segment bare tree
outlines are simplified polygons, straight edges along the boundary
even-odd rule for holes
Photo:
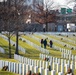
[[[46,31],[48,31],[48,23],[56,22],[56,18],[55,20],[56,16],[56,13],[55,12],[51,12],[51,10],[56,6],[52,5],[54,4],[54,2],[49,0],[50,1],[47,1],[43,4],[44,3],[40,4],[36,4],[35,7],[34,13],[35,17],[34,17],[36,22],[41,24],[45,24],[46,26]]]
[[[9,58],[11,58],[11,45],[10,41],[12,34],[10,33],[14,33],[12,32],[16,33],[16,49],[15,53],[18,54],[19,54],[18,51],[18,30],[19,32],[21,28],[23,28],[22,24],[24,23],[24,18],[23,17],[24,11],[23,13],[24,8],[24,4],[23,6],[24,0],[6,0],[8,1],[3,0],[5,1],[1,2],[0,9],[0,19],[2,23],[2,31],[8,31],[7,38],[8,36],[9,44]]]

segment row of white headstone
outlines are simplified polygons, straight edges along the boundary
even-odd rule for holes
[[[26,41],[26,43],[27,43],[35,48],[43,53],[49,54],[49,50],[42,48],[36,44],[35,44],[32,42],[22,37],[19,38],[23,40],[21,41]]]
[[[5,51],[1,46],[0,49],[0,53],[5,53]]]
[[[48,58],[50,60],[47,62],[53,61],[51,62],[57,64],[62,65],[62,63],[65,67],[67,64],[69,68],[70,67],[74,72],[74,69],[76,69],[76,61],[71,60],[73,61],[64,59],[57,58],[43,54],[40,54],[40,58],[43,59]],[[67,70],[66,69],[66,71],[67,71]]]
[[[67,53],[68,54],[72,54],[72,51],[70,50],[65,49],[61,48],[60,47],[60,52]]]
[[[61,57],[64,58],[71,60],[75,60],[76,62],[76,56],[71,54],[69,54],[62,52]]]
[[[32,66],[40,68],[44,70],[46,69],[49,70],[48,66],[49,68],[50,66],[51,70],[55,70],[56,73],[62,72],[63,73],[67,72],[67,71],[69,67],[74,71],[75,68],[76,70],[76,61],[75,63],[75,67],[74,64],[73,60],[70,64],[70,61],[65,62],[67,61],[62,59],[61,60],[61,65],[58,61],[56,64],[55,59],[54,57],[54,60],[50,60],[48,63],[48,61],[44,61],[40,60],[41,61],[37,60],[34,60],[27,58],[17,55],[14,56],[15,59],[20,61],[21,62],[25,64],[32,65]]]
[[[38,68],[37,66],[27,65],[29,64],[18,63],[12,62],[1,60],[0,61],[0,68],[1,70],[4,66],[8,66],[8,71],[11,72],[18,73],[16,74],[23,75],[27,75],[27,74],[29,70],[33,73],[39,73],[39,71],[41,75],[49,75],[48,71],[49,73],[49,70],[47,69],[43,69],[42,67]],[[51,70],[50,73],[52,75],[56,75],[56,71],[55,70]],[[63,73],[61,72],[59,72],[58,75],[63,75]]]
[[[37,36],[35,36],[31,34],[27,34],[27,36],[28,36],[39,42],[41,42],[41,39],[36,37]]]
[[[70,62],[70,60],[63,59],[62,59],[55,57],[43,54],[40,53],[39,57],[42,59],[48,58],[49,60],[47,61],[53,61],[53,62],[61,64],[63,60],[64,60],[65,64],[68,62]],[[73,63],[74,63],[73,59],[72,62]],[[69,63],[69,65],[70,65],[70,64]]]
[[[71,37],[74,33],[75,36],[76,34],[75,32],[69,32],[71,33],[67,32],[36,32],[33,34],[49,34],[56,35],[60,34],[65,35],[71,35]],[[25,33],[27,33],[26,31]]]
[[[57,46],[53,45],[53,48],[57,50],[61,50],[59,51],[64,52],[70,54],[71,54],[71,50],[67,50],[63,48],[61,48]],[[35,40],[40,42],[42,40],[38,38],[33,35],[29,34],[27,34],[28,36],[34,39],[35,39]]]
[[[10,62],[8,61],[0,60],[0,68],[1,70],[4,66],[8,66],[8,70],[9,72],[13,72],[21,75],[24,75],[23,66],[23,64],[21,63]]]
[[[76,44],[76,41],[72,40],[68,38],[62,37],[64,36],[52,35],[53,36],[60,39],[63,38],[63,40],[64,40],[71,43]]]
[[[47,39],[54,41],[52,42],[57,42],[63,46],[67,45],[65,46],[69,48],[74,48],[72,49],[76,50],[76,47],[66,43],[62,42],[52,38],[42,34],[38,34],[44,38],[49,38]]]
[[[22,47],[19,45],[18,46],[18,50],[19,50],[24,53],[26,53],[26,49]],[[4,38],[8,43],[8,37],[4,36],[5,35],[0,34],[0,37]],[[16,42],[15,42],[11,40],[10,41],[12,46],[13,44],[16,49]]]
[[[60,51],[61,52],[69,54],[72,54],[72,51],[70,50],[66,50],[68,49],[61,48],[57,46],[53,46],[53,48]]]

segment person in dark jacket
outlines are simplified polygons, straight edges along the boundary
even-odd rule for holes
[[[43,47],[44,42],[42,38],[41,41],[41,47]]]
[[[51,39],[49,43],[50,43],[50,48],[52,48],[53,43]]]
[[[45,38],[44,43],[44,48],[46,49],[47,44],[47,40]]]

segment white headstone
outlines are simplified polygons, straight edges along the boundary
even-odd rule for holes
[[[22,75],[25,75],[25,71],[24,73],[25,70],[24,68],[25,68],[24,64],[22,64]]]
[[[45,75],[48,75],[48,71],[49,73],[48,69],[45,69]]]
[[[57,65],[57,74],[60,70],[60,66],[58,62]]]
[[[60,64],[60,59],[58,59],[58,63]]]
[[[64,53],[64,58],[66,58],[66,53]]]
[[[24,75],[26,74],[26,64],[24,64]]]
[[[5,61],[5,66],[8,66],[8,61]]]
[[[43,68],[41,66],[39,69],[40,74],[43,75]]]
[[[64,64],[61,64],[61,72],[64,73]]]
[[[37,60],[37,66],[39,66],[39,60]]]
[[[76,60],[76,54],[75,56],[75,62]]]
[[[72,60],[74,60],[74,55],[72,55]]]
[[[22,57],[21,60],[22,63],[24,63],[24,57]]]
[[[38,67],[36,65],[34,68],[34,72],[37,73],[38,73]]]
[[[66,60],[64,60],[64,67],[66,64]]]
[[[30,58],[30,65],[32,65],[32,60]]]
[[[45,64],[46,66],[46,70],[48,67],[48,62],[46,62]]]
[[[28,61],[28,65],[30,65],[30,59],[26,60]]]
[[[15,63],[11,62],[11,72],[15,71],[14,70],[14,64]]]
[[[34,66],[30,65],[30,69],[32,72],[33,74],[34,70]]]
[[[24,65],[26,62],[25,57],[24,59]]]
[[[2,61],[2,67],[5,66],[5,61]]]
[[[9,64],[8,67],[9,71],[11,71],[11,62],[7,63]]]
[[[68,70],[69,66],[70,65],[66,64],[65,71],[66,73]]]
[[[43,61],[42,67],[45,68],[45,61]]]
[[[22,65],[23,64],[19,63],[19,74],[22,75]]]
[[[14,67],[14,73],[18,73],[18,68],[19,70],[18,63],[13,63]]]
[[[40,59],[40,67],[42,67],[42,61]]]
[[[69,67],[70,65],[70,61],[68,59],[67,63]]]
[[[51,73],[51,75],[56,75],[55,70],[52,70]]]
[[[0,68],[1,70],[3,66],[2,65],[2,60],[0,60]]]
[[[73,72],[74,70],[74,64],[71,64],[70,67],[72,70]]]
[[[58,75],[63,75],[63,73],[61,72],[59,72]]]
[[[34,66],[34,60],[32,60],[32,66]]]
[[[26,75],[30,69],[29,65],[27,63],[26,68]]]
[[[75,70],[76,68],[76,60],[75,62]]]
[[[56,65],[54,61],[53,63],[53,66],[52,67],[54,71],[56,69]]]
[[[69,61],[71,58],[71,54],[69,54]]]
[[[58,58],[57,59],[56,57],[55,62],[58,63]]]
[[[36,60],[34,60],[34,66],[36,66]]]

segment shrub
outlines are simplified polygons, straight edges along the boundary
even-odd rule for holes
[[[63,46],[66,47],[66,45]]]
[[[72,50],[74,50],[73,46],[71,49]]]
[[[63,38],[60,39],[63,40]]]
[[[15,46],[15,44],[12,45]]]
[[[18,39],[22,41],[22,39],[20,38]]]
[[[8,66],[4,66],[2,69],[2,71],[6,71],[8,68]]]
[[[24,39],[23,42],[26,42]]]

